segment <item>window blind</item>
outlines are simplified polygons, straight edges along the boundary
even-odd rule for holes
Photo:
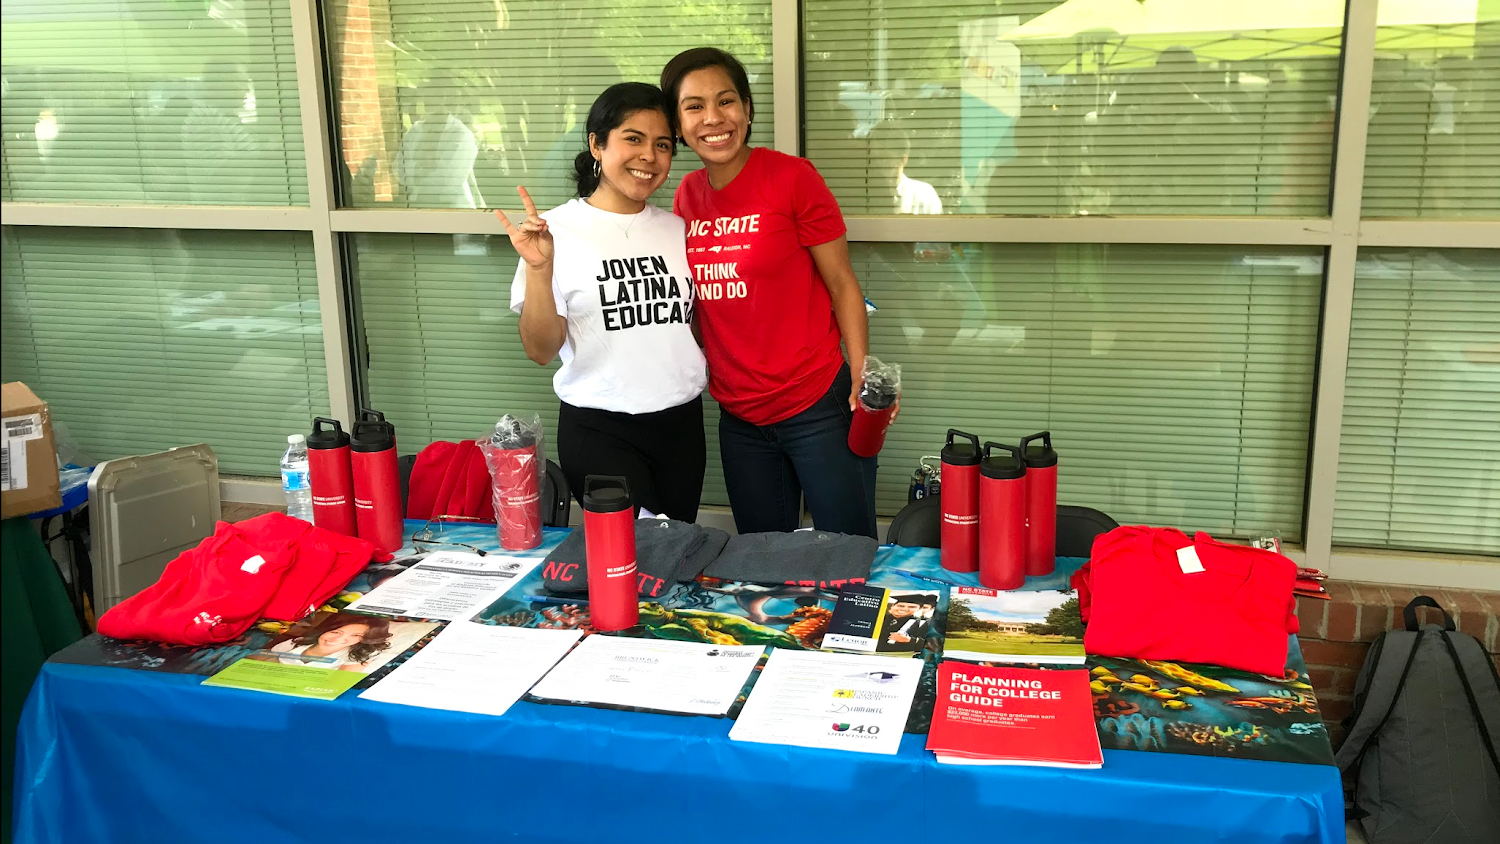
[[[1233,537],[1274,529],[1287,539],[1299,538],[1322,276],[1322,250],[1197,246],[940,244],[864,243],[853,246],[855,268],[877,310],[870,318],[872,354],[903,366],[902,409],[880,456],[878,504],[888,514],[905,505],[907,481],[920,456],[937,454],[949,427],[1012,445],[1031,433],[1049,429],[1060,455],[1059,502],[1099,508],[1123,523],[1173,525]]]
[[[501,414],[535,412],[544,420],[550,457],[556,461],[556,420],[559,401],[551,386],[558,362],[542,368],[527,358],[519,340],[517,316],[509,309],[510,286],[518,259],[504,237],[364,234],[354,236],[359,304],[367,354],[368,405],[385,412],[397,428],[398,449],[413,454],[432,441],[485,437]],[[709,465],[703,503],[726,504],[717,440],[717,406],[704,395]]]
[[[524,185],[543,210],[573,197],[573,158],[585,148],[583,124],[593,100],[612,83],[631,80],[657,83],[664,63],[683,49],[707,44],[730,50],[748,67],[756,112],[752,138],[763,145],[771,143],[774,107],[770,55],[770,0],[707,4],[686,0],[521,0],[504,4],[466,0],[335,0],[326,5],[345,180],[345,204],[359,207],[387,203],[410,207],[516,207],[515,185]],[[681,176],[702,166],[692,151],[679,146],[671,178],[652,200],[667,208]]]
[[[1357,262],[1334,526],[1334,543],[1353,546],[1500,554],[1500,250],[1361,249]]]
[[[187,3],[173,0],[6,0],[2,12],[4,95],[0,110],[4,162],[0,185],[5,201],[83,203],[306,205],[306,171],[288,2],[281,0]]]
[[[287,434],[308,431],[312,417],[329,413],[328,387],[311,236],[299,233],[4,227],[4,233],[2,365],[4,381],[24,380],[47,403],[66,438],[92,460],[104,460],[206,441],[217,452],[221,473],[276,476]]]
[[[1291,20],[1287,3],[1249,14],[1241,4],[1032,0],[999,4],[968,0],[939,5],[916,0],[807,0],[804,7],[806,148],[848,213],[1307,215],[1326,215],[1343,10],[1342,0],[1312,2]]]
[[[1431,22],[1426,25],[1382,25],[1372,90],[1364,180],[1363,215],[1371,217],[1500,217],[1500,2],[1434,3],[1417,20]]]

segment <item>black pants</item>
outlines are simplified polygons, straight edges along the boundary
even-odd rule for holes
[[[840,368],[827,393],[808,409],[783,421],[761,427],[720,411],[719,437],[725,482],[737,528],[740,533],[797,530],[801,516],[801,505],[804,497],[817,530],[876,537],[875,494],[877,459],[857,457],[846,445],[853,414],[848,405],[852,382],[848,364]]]
[[[653,413],[629,414],[573,406],[562,401],[558,421],[558,460],[574,496],[581,503],[586,475],[626,476],[635,506],[685,522],[694,522],[700,506],[706,464],[706,453],[702,400],[700,396],[680,406]]]

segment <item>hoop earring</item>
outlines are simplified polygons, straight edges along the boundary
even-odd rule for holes
[[[593,170],[593,175],[595,178],[599,178],[601,174],[601,161],[595,158]]]

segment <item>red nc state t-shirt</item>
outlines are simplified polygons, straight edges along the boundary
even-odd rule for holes
[[[1221,543],[1200,532],[1191,540],[1179,530],[1144,527],[1120,527],[1096,539],[1090,561],[1073,576],[1073,587],[1078,590],[1082,617],[1087,623],[1084,640],[1088,654],[1210,664],[1277,677],[1283,676],[1288,650],[1288,635],[1299,630],[1293,591],[1296,567],[1290,559],[1267,550]]]
[[[719,191],[710,186],[705,169],[686,175],[675,194],[673,211],[687,221],[688,260],[696,281],[696,305],[709,372],[709,391],[725,410],[752,424],[767,425],[782,421],[810,407],[827,392],[844,359],[830,295],[808,249],[844,236],[846,228],[836,201],[810,161],[765,148],[754,148],[743,170]]]

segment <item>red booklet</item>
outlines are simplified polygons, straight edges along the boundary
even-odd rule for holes
[[[943,763],[987,765],[1028,765],[1095,769],[1103,765],[1086,670],[1043,670],[1006,667],[984,667],[960,662],[944,661],[938,668],[938,698],[926,747]]]

